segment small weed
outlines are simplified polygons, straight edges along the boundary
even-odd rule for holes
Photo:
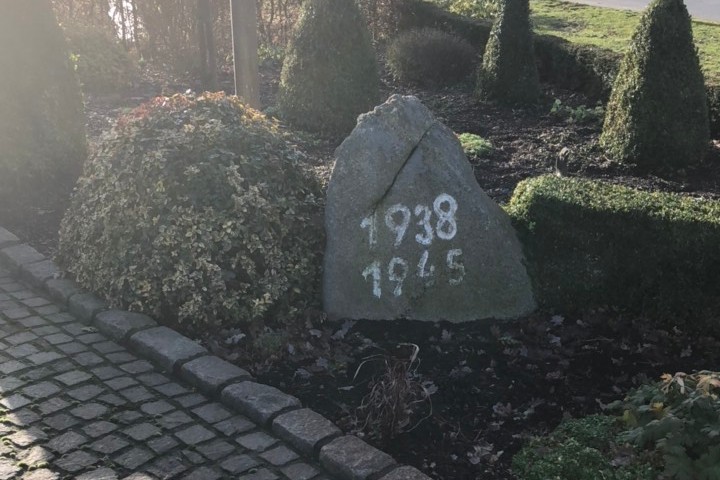
[[[470,157],[484,157],[490,155],[494,148],[490,141],[478,135],[470,133],[463,133],[457,136],[466,155]]]
[[[589,108],[584,105],[581,105],[575,108],[562,104],[561,99],[556,99],[550,111],[550,114],[565,119],[568,124],[583,124],[602,121],[605,112],[603,106],[599,103],[594,107]]]

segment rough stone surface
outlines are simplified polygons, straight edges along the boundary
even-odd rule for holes
[[[94,323],[98,330],[114,340],[119,341],[124,340],[128,334],[138,330],[156,327],[157,323],[151,318],[142,314],[118,310],[110,310],[99,313],[96,317]]]
[[[325,439],[341,435],[340,429],[327,419],[321,415],[309,409],[299,409],[278,416],[273,422],[272,426],[273,432],[307,455],[312,455],[317,444]]]
[[[202,391],[209,394],[215,394],[221,386],[232,381],[251,379],[251,375],[246,371],[215,356],[206,356],[188,362],[182,366],[180,373],[184,379]]]
[[[0,249],[10,246],[14,245],[20,242],[19,238],[4,228],[0,227]]]
[[[430,478],[418,470],[412,467],[408,466],[403,466],[394,470],[388,474],[380,478],[380,480],[431,480]]]
[[[156,327],[150,329],[141,331],[132,335],[129,340],[131,345],[138,351],[138,353],[149,358],[166,370],[172,371],[175,364],[179,362],[186,361],[192,358],[207,352],[205,348],[194,342],[188,338],[166,327]]]
[[[51,260],[43,260],[41,261],[23,265],[20,269],[21,277],[36,287],[42,287],[45,282],[59,274],[59,269],[55,263]]]
[[[323,295],[324,307],[330,317],[385,320],[404,318],[428,321],[446,320],[456,322],[493,318],[513,318],[533,311],[535,303],[520,243],[507,215],[477,184],[472,170],[454,133],[434,118],[431,113],[417,98],[394,95],[384,104],[359,118],[357,127],[336,151],[336,162],[328,188],[325,222],[327,234]]]
[[[76,294],[81,292],[80,288],[74,281],[67,279],[52,278],[45,282],[45,286],[51,298],[55,301],[65,305],[68,303],[69,298]]]
[[[344,479],[359,480],[366,480],[370,475],[378,473],[394,464],[392,457],[376,449],[354,436],[345,436],[332,441],[320,450],[320,462],[330,472]]]
[[[273,387],[248,381],[230,385],[222,390],[221,397],[223,402],[235,408],[253,420],[262,424],[266,423],[275,415],[287,409],[300,406],[300,401],[296,398],[286,394]]]
[[[24,244],[19,244],[1,249],[0,252],[0,261],[4,262],[13,269],[17,270],[23,265],[40,261],[46,258],[36,250],[28,245]]]
[[[78,293],[70,298],[68,302],[68,308],[72,314],[76,316],[81,321],[85,323],[90,323],[95,315],[101,311],[107,308],[107,304],[99,298],[90,293]]]

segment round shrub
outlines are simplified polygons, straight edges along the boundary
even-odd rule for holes
[[[533,45],[533,36],[529,16],[529,0],[504,0],[500,13],[492,27],[483,58],[482,64],[478,70],[478,78],[476,91],[479,98],[485,100],[493,100],[509,104],[531,104],[537,101],[540,94],[539,80]]]
[[[0,2],[0,210],[50,205],[56,207],[67,198],[86,158],[85,120],[81,93],[70,63],[66,44],[48,0],[28,1],[15,0]]]
[[[130,86],[137,73],[137,67],[121,44],[101,29],[88,27],[74,27],[66,29],[66,34],[76,67],[78,76],[85,90],[93,92],[114,92]]]
[[[475,50],[469,42],[456,35],[432,28],[424,28],[410,30],[397,36],[387,49],[387,60],[389,68],[394,77],[402,83],[429,86],[449,85],[460,81],[467,77],[474,69],[476,58]]]
[[[709,141],[709,122],[706,92],[696,49],[693,42],[691,21],[683,0],[655,0],[644,13],[633,36],[631,46],[621,63],[607,108],[600,142],[610,156],[620,162],[632,163],[647,169],[665,166],[677,168],[697,163],[702,160]]]
[[[280,80],[279,105],[282,113],[289,122],[303,129],[331,135],[345,135],[355,127],[357,116],[370,110],[379,102],[379,79],[376,59],[365,21],[353,0],[306,0],[302,5],[300,15],[287,49]]]
[[[218,326],[249,326],[256,333],[266,318],[288,323],[299,310],[315,302],[323,237],[320,203],[323,194],[316,178],[304,165],[305,158],[275,124],[234,97],[207,93],[197,97],[178,95],[149,102],[118,121],[116,127],[104,137],[96,153],[88,162],[60,229],[58,261],[85,287],[106,298],[114,306],[144,312],[166,322],[178,322],[193,330]]]

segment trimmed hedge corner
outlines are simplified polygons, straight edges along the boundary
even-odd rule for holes
[[[305,157],[292,145],[293,141],[262,114],[245,106],[235,97],[207,93],[200,96],[159,97],[120,119],[116,127],[105,135],[94,156],[88,161],[60,230],[58,260],[75,276],[78,283],[110,301],[112,306],[138,311],[170,324],[178,322],[199,331],[212,327],[249,325],[256,334],[267,320],[285,324],[296,320],[298,312],[318,301],[320,261],[323,244],[322,217],[322,191],[318,180],[305,165]]]
[[[601,306],[611,306],[655,316],[659,324],[680,325],[697,328],[718,327],[710,322],[720,307],[720,248],[720,202],[699,199],[668,193],[650,193],[601,182],[548,176],[522,181],[516,188],[508,208],[525,248],[529,270],[534,281],[538,301],[543,307],[573,312]]]
[[[621,61],[622,55],[609,50],[587,45],[575,44],[561,38],[549,35],[534,35],[534,47],[540,81],[581,92],[588,96],[591,101],[607,101]],[[435,4],[422,0],[403,0],[398,6],[398,23],[400,31],[415,28],[430,27],[456,33],[471,42],[476,48],[484,50],[492,27],[492,22],[481,19],[475,20],[449,12]],[[711,119],[711,137],[720,140],[720,85],[706,85]]]

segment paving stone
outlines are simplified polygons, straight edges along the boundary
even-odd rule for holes
[[[40,365],[55,361],[59,359],[64,358],[55,352],[49,351],[51,352],[41,352],[28,356],[27,359],[28,360],[36,365]]]
[[[47,400],[43,402],[38,405],[38,410],[44,415],[49,415],[56,412],[61,410],[71,405],[66,401],[59,397],[55,397]]]
[[[45,318],[54,324],[64,324],[72,322],[76,319],[71,315],[69,313],[63,312],[62,313],[58,312],[59,313],[45,314],[44,318]]]
[[[300,401],[296,398],[286,394],[273,387],[249,381],[245,381],[237,384],[233,384],[223,389],[221,396],[223,403],[236,409],[251,419],[262,424],[266,423],[275,415],[293,407],[300,407]]]
[[[68,429],[72,427],[78,423],[78,420],[74,417],[65,413],[61,413],[48,417],[42,422],[54,429],[58,431],[63,431]]]
[[[72,473],[83,470],[95,464],[99,461],[98,457],[85,451],[77,450],[62,457],[56,461],[56,465]]]
[[[75,370],[63,374],[55,378],[61,382],[68,386],[72,386],[83,382],[91,378],[91,375],[83,371]]]
[[[383,476],[380,480],[431,480],[431,478],[427,476],[418,470],[413,467],[409,466],[402,466]]]
[[[207,467],[201,467],[183,477],[182,476],[182,480],[218,480],[223,476],[219,473]]]
[[[138,376],[137,379],[142,383],[147,386],[151,386],[152,387],[165,384],[171,381],[165,376],[156,372],[152,372],[150,373],[146,373]]]
[[[96,438],[106,434],[115,430],[118,428],[116,424],[106,421],[98,421],[90,424],[82,428],[83,432],[92,438]]]
[[[149,438],[160,434],[161,430],[157,427],[149,423],[143,423],[129,428],[124,430],[123,433],[124,433],[135,440],[139,441],[143,441]]]
[[[169,436],[161,436],[163,437],[156,438],[147,442],[147,446],[157,453],[162,454],[174,448],[180,444],[173,438]]]
[[[153,366],[150,362],[143,360],[136,360],[119,366],[120,368],[126,372],[132,374],[140,374],[155,370]]]
[[[303,463],[295,463],[297,464],[290,465],[281,469],[281,471],[288,479],[295,480],[308,480],[312,479],[319,474],[318,470],[310,465]]]
[[[53,278],[45,281],[45,288],[47,289],[48,293],[52,299],[64,305],[67,305],[69,298],[76,294],[81,292],[80,288],[74,281],[67,279],[61,279]]]
[[[21,478],[21,480],[59,480],[59,474],[55,473],[48,469],[44,468],[29,471],[24,474]]]
[[[64,454],[79,447],[87,442],[87,438],[80,434],[74,431],[71,431],[51,439],[47,444],[47,447],[60,454]]]
[[[7,376],[0,379],[0,391],[5,395],[25,385],[27,382],[17,377]]]
[[[95,343],[104,342],[108,340],[105,336],[99,333],[87,333],[77,336],[76,340],[87,345],[90,345]]]
[[[252,451],[259,452],[264,451],[271,446],[277,443],[277,439],[262,432],[254,432],[239,437],[235,440],[245,448]]]
[[[114,458],[115,462],[125,468],[130,470],[134,470],[151,459],[155,456],[148,450],[136,447]]]
[[[84,402],[93,398],[99,395],[105,391],[104,389],[96,385],[86,385],[66,392],[69,396],[79,401]]]
[[[29,343],[25,343],[17,346],[5,349],[3,353],[7,354],[14,358],[22,358],[34,354],[39,353],[39,350],[33,345]]]
[[[51,304],[51,301],[45,298],[41,297],[34,297],[22,300],[22,303],[27,306],[33,308],[44,306]]]
[[[341,430],[326,418],[319,414],[309,409],[300,409],[280,415],[273,421],[272,428],[273,432],[302,452],[307,455],[312,455],[316,446],[320,442],[333,437],[341,435]]]
[[[45,282],[55,277],[59,274],[59,269],[55,263],[52,260],[47,259],[24,265],[20,268],[20,277],[25,280],[35,287],[42,288]]]
[[[18,371],[24,369],[28,365],[22,362],[13,360],[14,361],[5,362],[0,364],[0,371],[4,374],[10,374]]]
[[[170,411],[176,408],[163,400],[143,404],[140,408],[140,410],[149,415],[159,415]]]
[[[28,408],[8,413],[5,416],[6,420],[17,426],[26,427],[40,420],[40,416]]]
[[[136,403],[140,403],[154,398],[153,394],[152,394],[145,388],[141,386],[136,386],[117,392],[131,402]]]
[[[94,324],[101,332],[116,341],[122,341],[130,334],[142,329],[157,327],[157,323],[151,318],[142,314],[116,310],[108,310],[97,315]]]
[[[171,382],[169,383],[153,387],[157,391],[169,397],[175,397],[179,395],[187,394],[190,391],[175,382]]]
[[[172,371],[176,364],[192,359],[207,352],[206,349],[197,343],[167,327],[156,327],[138,332],[130,336],[129,342],[132,347],[143,356],[149,358],[166,370]]]
[[[124,478],[123,480],[156,480],[156,478],[148,474],[144,473],[135,473],[131,475]]]
[[[69,298],[68,305],[68,310],[81,321],[88,324],[93,320],[94,316],[102,311],[107,309],[107,304],[102,300],[96,296],[90,293],[79,293]]]
[[[31,332],[21,332],[4,338],[4,341],[13,345],[17,345],[35,340],[39,337]]]
[[[158,423],[164,428],[170,430],[174,429],[182,425],[184,425],[193,421],[191,417],[181,411],[177,410],[175,411],[164,415],[158,419]]]
[[[112,341],[104,341],[102,342],[96,343],[92,345],[94,349],[98,352],[102,354],[106,354],[120,351],[124,350],[124,347]]]
[[[181,457],[177,454],[173,454],[161,458],[153,462],[151,466],[147,468],[147,472],[151,473],[159,478],[167,478],[165,479],[177,478],[179,475],[188,470],[189,467],[184,463]]]
[[[189,394],[175,399],[182,407],[187,408],[191,408],[206,402],[208,398],[203,395],[199,394]]]
[[[138,412],[134,410],[128,410],[115,414],[113,417],[114,420],[124,425],[130,425],[137,422],[140,419],[144,418],[144,416]]]
[[[4,248],[10,246],[20,243],[19,238],[9,231],[1,227],[0,228],[0,248]]]
[[[4,458],[0,458],[0,480],[8,480],[14,478],[17,473],[21,470],[19,466],[17,466],[13,460],[8,459]]]
[[[195,445],[214,438],[215,434],[201,425],[195,425],[175,433],[175,436],[187,445]]]
[[[249,420],[241,416],[237,416],[218,423],[214,425],[214,428],[218,430],[228,437],[232,437],[237,434],[246,432],[256,427],[256,425]]]
[[[261,469],[249,474],[238,477],[238,480],[276,480],[279,478],[276,474],[265,468],[261,468]]]
[[[205,463],[205,458],[197,452],[185,449],[181,452],[183,457],[188,462],[194,465],[199,465]]]
[[[2,248],[0,251],[0,261],[4,261],[5,264],[10,266],[11,271],[16,271],[23,265],[41,261],[45,259],[43,255],[33,248],[25,244],[20,244]]]
[[[391,466],[395,463],[391,457],[354,436],[347,435],[336,439],[321,448],[320,453],[320,463],[332,474],[352,480],[365,480],[371,475],[379,472]]]
[[[73,358],[76,362],[82,366],[87,367],[100,364],[104,362],[103,358],[99,357],[99,356],[92,352],[84,352],[76,355]]]
[[[76,416],[85,420],[93,420],[98,418],[102,416],[108,412],[108,408],[106,406],[96,403],[89,403],[78,407],[71,410],[71,413]]]
[[[40,326],[47,325],[47,322],[42,317],[36,316],[32,316],[30,317],[24,318],[18,321],[19,324],[27,328],[32,328]],[[37,333],[35,334],[42,335]]]
[[[119,406],[127,404],[128,402],[127,400],[118,396],[114,394],[108,394],[98,397],[98,400],[106,404],[109,404],[115,406]]]
[[[29,468],[35,468],[51,462],[55,457],[50,451],[40,446],[35,446],[27,450],[18,453],[16,459],[21,463],[25,465]]]
[[[93,450],[107,455],[112,454],[122,449],[129,445],[127,441],[115,435],[109,435],[96,441],[89,445],[89,448]]]
[[[26,429],[18,431],[6,437],[16,445],[20,447],[27,447],[37,442],[41,442],[48,439],[46,432],[36,427],[31,427]]]
[[[136,356],[128,352],[124,351],[122,352],[118,352],[106,355],[106,359],[111,363],[117,365],[139,360]]]
[[[20,307],[22,308],[18,308],[3,310],[2,314],[7,318],[11,320],[16,320],[31,316],[30,310]]]
[[[79,476],[74,480],[117,480],[117,474],[112,470],[108,468],[99,468],[97,469]]]
[[[45,336],[44,340],[53,345],[55,345],[72,342],[73,338],[68,335],[61,333],[57,333],[57,334]]]
[[[53,325],[44,325],[46,326],[35,327],[31,329],[32,332],[47,341],[45,337],[59,333],[62,333],[60,329]],[[40,318],[38,317],[29,317],[32,318]]]
[[[259,462],[253,458],[247,455],[233,455],[221,463],[220,467],[224,470],[232,474],[237,474],[245,472],[259,465]]]
[[[87,331],[91,328],[73,319],[75,321],[61,325],[61,328],[71,335],[76,336],[81,335],[88,332]]]
[[[23,394],[34,399],[40,399],[44,398],[49,397],[62,390],[60,387],[52,383],[48,382],[43,382],[24,388],[22,391]]]
[[[72,343],[62,344],[58,345],[57,348],[67,355],[72,355],[87,351],[88,347],[78,342],[70,342]]]
[[[107,380],[104,383],[110,388],[117,391],[125,389],[132,386],[137,385],[138,382],[133,378],[125,376],[121,377],[118,377]]]
[[[299,458],[299,455],[285,446],[281,445],[264,452],[259,456],[271,464],[277,466],[285,465]]]
[[[237,450],[237,447],[223,440],[218,439],[213,441],[196,446],[196,450],[211,461],[216,461],[224,457]]]
[[[101,380],[106,380],[117,377],[125,374],[118,369],[114,367],[108,366],[104,366],[102,367],[98,367],[91,370],[94,375]]]
[[[244,380],[248,380],[252,378],[248,372],[234,365],[215,356],[206,356],[190,361],[183,365],[180,371],[180,375],[192,385],[204,392],[213,395],[217,393],[220,387],[234,381]]]
[[[226,419],[232,416],[232,413],[226,409],[221,405],[217,403],[213,403],[192,409],[193,413],[209,423],[216,423]]]

